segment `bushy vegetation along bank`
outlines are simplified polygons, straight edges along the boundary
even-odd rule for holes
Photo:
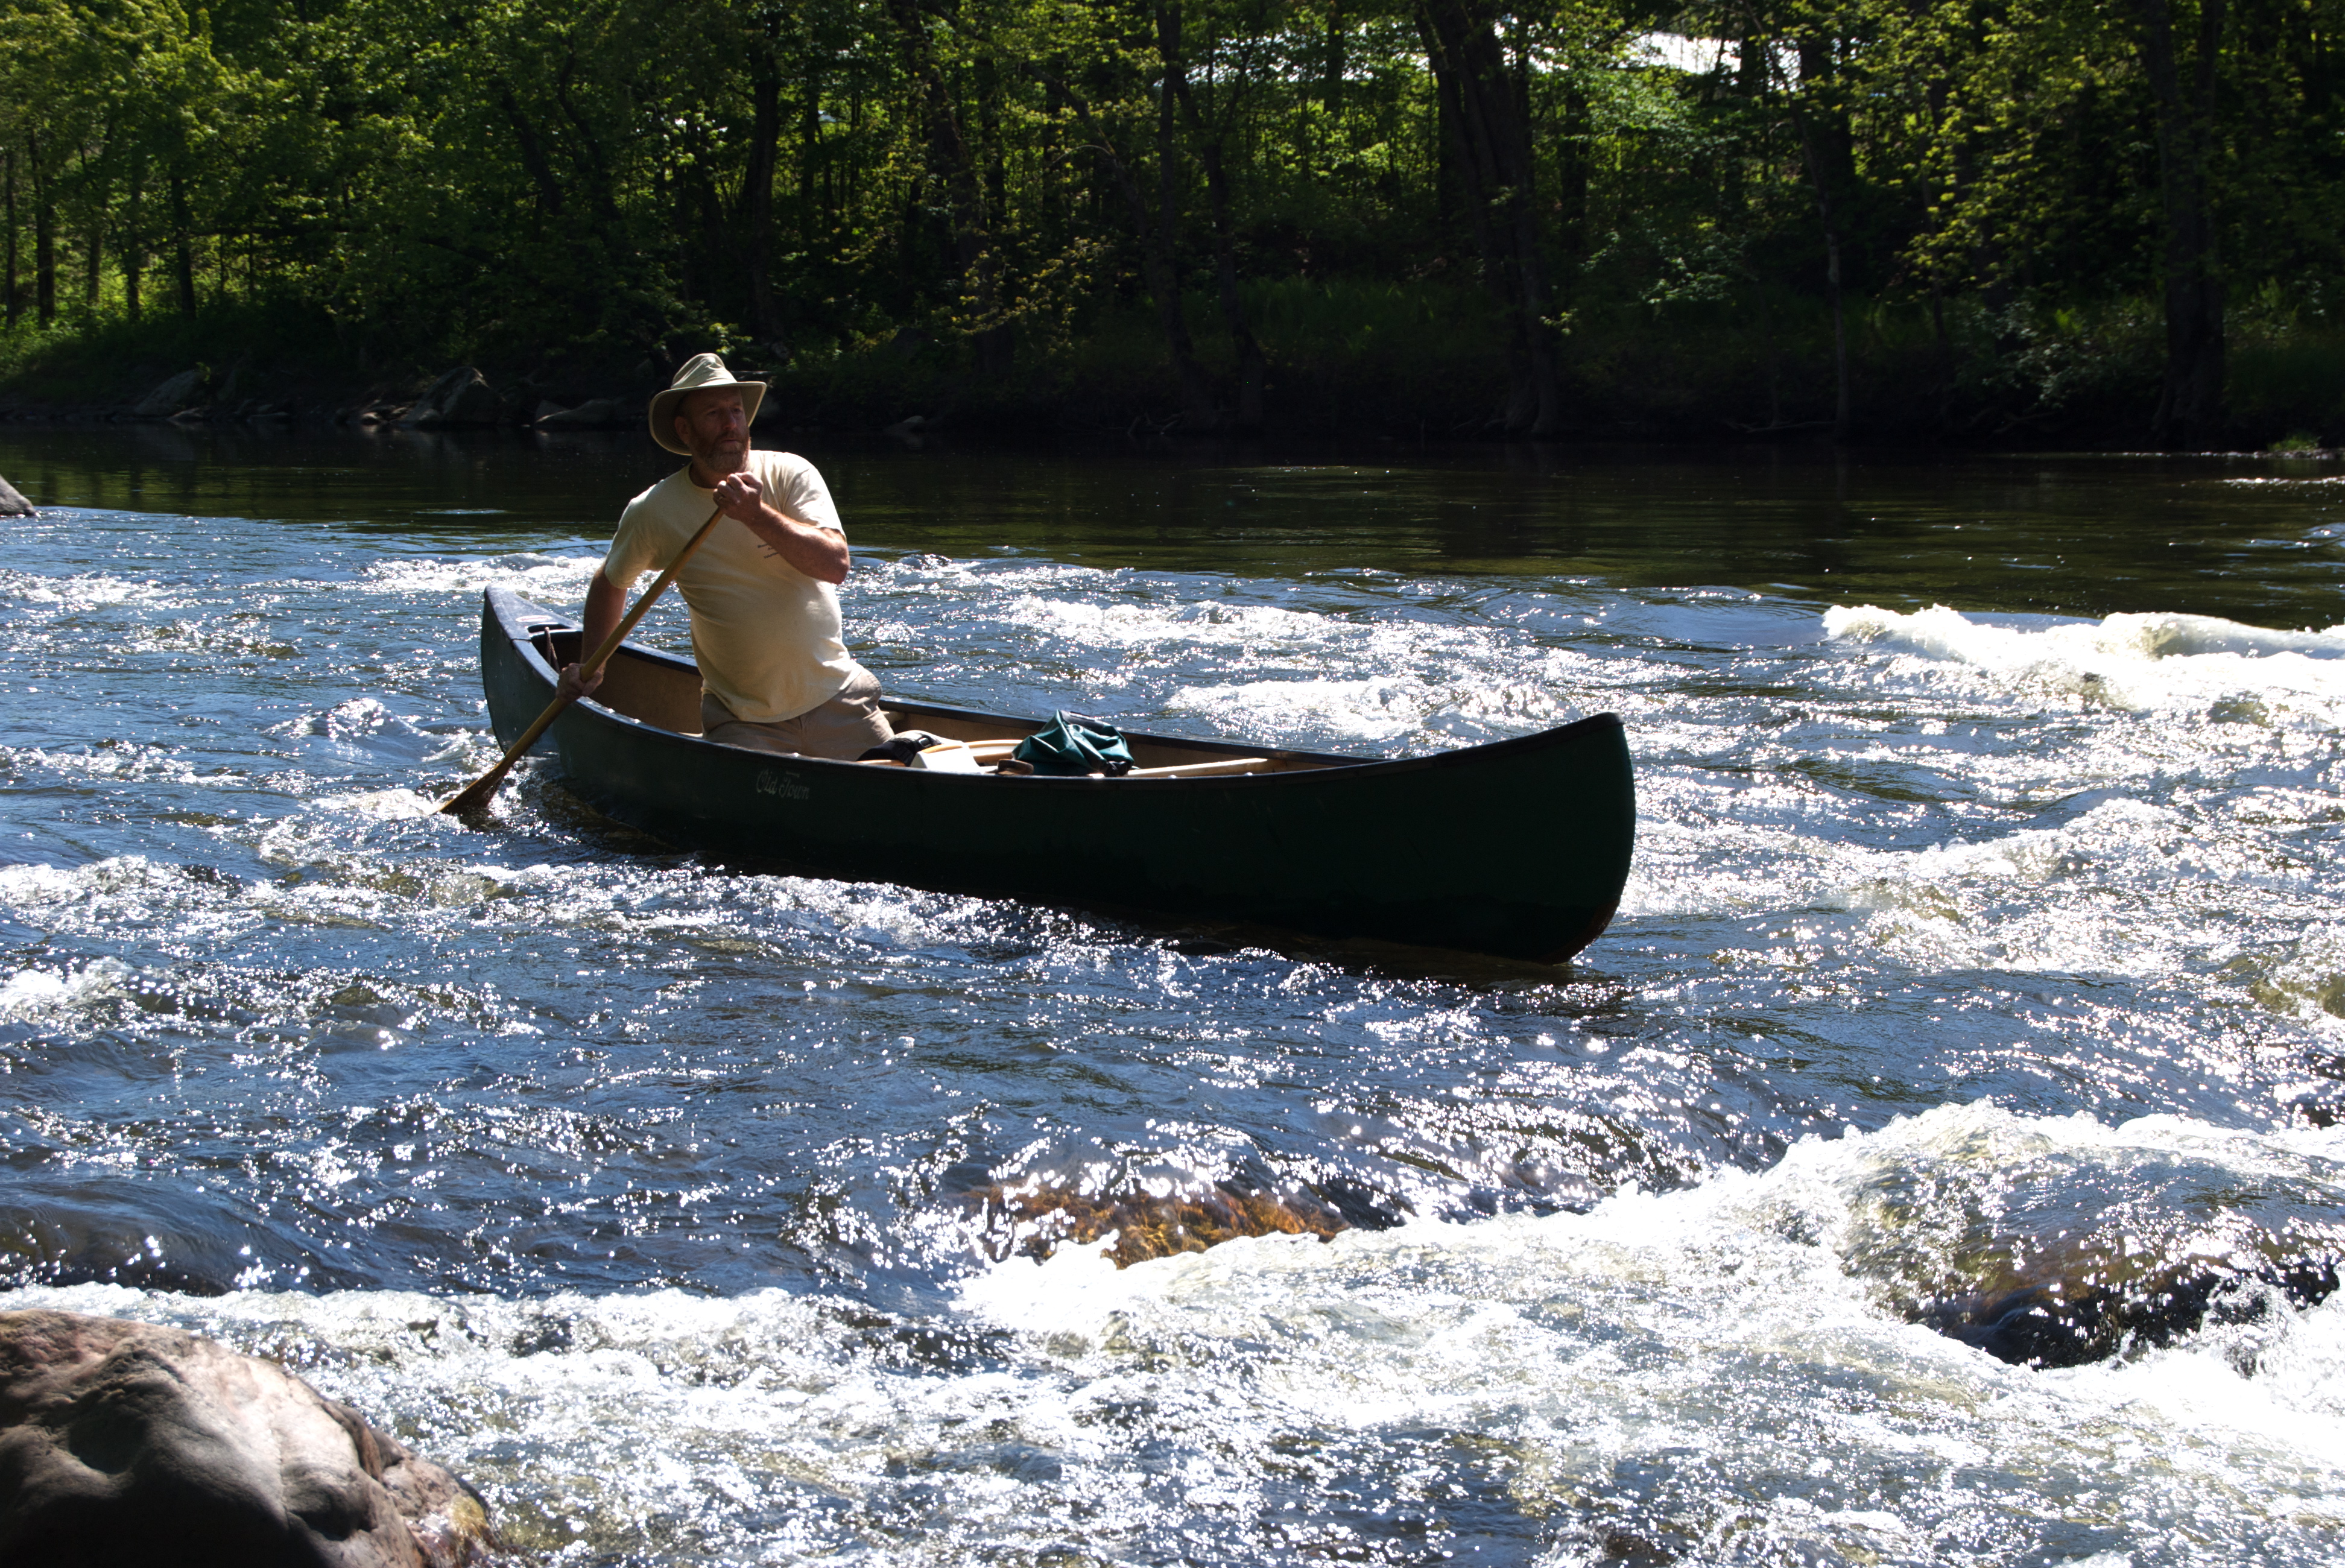
[[[1366,427],[1553,437],[1625,427],[1710,434],[1743,425],[1865,434],[2204,446],[2340,434],[2330,300],[2345,301],[2345,0],[0,0],[0,385],[20,400],[106,400],[196,365],[271,378],[326,399],[395,398],[451,365],[480,364],[520,402],[624,392],[705,346],[771,369],[822,420],[870,423],[920,410],[1029,425],[1146,423],[1215,432]]]
[[[2162,323],[2154,307],[2138,302],[2041,314],[1958,305],[1935,317],[1917,301],[1863,301],[1851,309],[1852,440],[1968,445],[2145,448],[2161,374]],[[441,360],[369,356],[339,344],[331,320],[296,301],[228,301],[193,315],[74,322],[0,339],[0,410],[37,417],[124,418],[173,379],[194,383],[148,417],[396,420],[451,369]],[[740,369],[773,378],[776,414],[787,426],[880,430],[909,419],[1000,435],[1183,431],[1181,387],[1157,346],[1153,313],[1142,303],[1100,309],[1059,343],[1021,346],[1006,371],[980,373],[963,345],[915,330],[803,349],[780,365],[756,343],[712,337]],[[1508,436],[1504,328],[1478,295],[1445,285],[1286,281],[1246,287],[1265,366],[1262,433],[1470,440]],[[1832,322],[1815,302],[1787,292],[1757,310],[1714,301],[1590,314],[1561,342],[1562,439],[1827,440],[1836,436]],[[2210,443],[2239,448],[2345,445],[2345,336],[2271,299],[2235,314],[2226,422]],[[460,422],[529,423],[553,409],[628,427],[681,353],[705,345],[684,338],[674,346],[599,352],[568,345],[477,362],[494,398]],[[1232,386],[1241,369],[1232,344],[1200,335],[1196,360],[1214,386]]]

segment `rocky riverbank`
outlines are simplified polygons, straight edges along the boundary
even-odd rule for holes
[[[103,400],[0,402],[0,417],[73,422],[168,422],[183,424],[308,423],[433,430],[500,428],[592,430],[632,428],[641,420],[645,393],[630,389],[587,395],[542,385],[523,376],[497,382],[475,365],[454,366],[421,384],[320,388],[294,379],[253,374],[239,366],[222,372],[199,365],[172,373],[137,393]]]

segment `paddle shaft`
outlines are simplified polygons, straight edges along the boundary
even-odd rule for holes
[[[555,696],[494,767],[440,808],[444,814],[461,814],[483,808],[513,766],[576,698],[557,691]],[[594,652],[578,668],[581,681],[591,676],[607,662],[659,596],[665,592],[725,514],[721,507],[713,513]]]

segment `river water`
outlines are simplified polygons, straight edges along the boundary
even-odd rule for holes
[[[533,764],[482,825],[417,813],[493,760],[476,677],[478,596],[491,582],[574,604],[622,499],[662,471],[634,440],[317,437],[0,427],[0,470],[45,509],[14,524],[0,586],[0,1300],[176,1323],[280,1359],[480,1484],[515,1543],[543,1563],[2326,1563],[2345,1551],[2345,1299],[2326,1299],[2345,1239],[2345,477],[2317,466],[2106,458],[1908,460],[1772,453],[910,452],[817,444],[858,554],[844,599],[856,650],[898,694],[1027,713],[1069,705],[1173,732],[1396,756],[1619,712],[1639,769],[1639,858],[1619,920],[1566,969],[1311,945],[709,865],[594,817]],[[1010,1189],[1107,1202],[1312,1194],[1355,1223],[1132,1264],[1002,1216]],[[1982,1303],[2033,1286],[2097,1306],[2076,1355],[1995,1339]],[[645,633],[682,642],[674,605]]]

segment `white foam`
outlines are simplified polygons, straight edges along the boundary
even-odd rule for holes
[[[0,595],[21,606],[41,611],[67,613],[126,605],[149,609],[186,608],[190,602],[179,590],[154,581],[122,577],[98,571],[56,576],[0,567]]]
[[[2157,919],[2161,902],[2213,883],[2235,896],[2306,895],[2315,885],[2264,862],[2253,843],[2210,832],[2171,807],[2117,795],[2055,827],[2025,828],[1904,850],[1832,839],[1793,825],[1772,829],[1745,824],[1723,850],[1704,823],[1649,819],[1640,824],[1637,858],[1622,903],[1623,913],[1650,918],[1734,916],[1764,913],[1806,923],[1816,911],[1843,911],[1862,918],[1856,934],[1886,956],[1922,971],[1990,968],[2009,972],[2092,972],[2151,976],[2173,974],[2184,956],[2233,941],[2227,927]],[[1771,961],[1796,966],[1812,960],[1813,950],[1796,944],[1771,948]]]
[[[75,1009],[125,995],[126,983],[132,979],[135,972],[118,959],[103,958],[59,970],[29,967],[10,972],[5,981],[0,981],[0,1018],[28,1020],[53,1013]]]
[[[2091,1490],[2135,1543],[2188,1535],[2209,1559],[2237,1559],[2345,1484],[2337,1393],[2345,1383],[2345,1312],[2283,1313],[2250,1363],[2212,1338],[2101,1366],[2047,1373],[2014,1367],[1894,1316],[1845,1264],[1846,1233],[1878,1214],[1883,1177],[1926,1168],[1992,1182],[2008,1169],[2188,1158],[2246,1183],[2315,1180],[2345,1199],[2345,1134],[2241,1132],[2167,1117],[2122,1123],[2027,1117],[1985,1105],[1940,1108],[1869,1134],[1800,1143],[1777,1167],[1669,1193],[1622,1192],[1587,1212],[1242,1241],[1115,1270],[1096,1244],[981,1269],[958,1288],[958,1314],[986,1348],[946,1365],[901,1356],[889,1318],[859,1298],[759,1291],[721,1300],[663,1291],[522,1301],[406,1293],[242,1294],[209,1301],[92,1286],[19,1291],[6,1301],[166,1320],[299,1358],[311,1380],[490,1489],[527,1545],[543,1550],[582,1534],[598,1556],[656,1555],[683,1531],[736,1562],[849,1549],[827,1500],[886,1519],[909,1507],[932,1522],[915,1560],[946,1563],[1081,1513],[1082,1541],[1150,1540],[1274,1516],[1305,1457],[1312,1485],[1396,1485],[1424,1433],[1499,1457],[1508,1497],[1568,1541],[1579,1519],[1645,1518],[1783,1555],[1914,1553],[1985,1508],[1998,1518],[2032,1518],[2020,1499]],[[1660,1494],[1636,1493],[1638,1474],[1670,1477]]]
[[[944,661],[997,662],[1002,643],[1021,646],[1030,667],[1084,671],[1085,691],[1067,705],[1115,713],[1195,716],[1217,733],[1287,745],[1364,741],[1401,747],[1447,747],[1543,728],[1579,716],[1599,688],[1608,703],[1630,672],[1579,650],[1553,645],[1514,627],[1423,610],[1406,582],[1314,583],[1307,604],[1263,602],[1250,587],[1214,578],[1162,577],[1021,562],[890,564],[863,633],[885,642],[918,642],[945,633]],[[969,609],[939,622],[929,609],[916,618],[891,617],[891,595],[929,596],[939,592],[969,598]]]
[[[32,747],[9,754],[23,765],[82,778],[125,782],[163,781],[178,784],[213,782],[243,783],[243,776],[216,764],[204,766],[157,745],[113,742],[68,750]]]
[[[1267,736],[1319,733],[1371,741],[1388,741],[1413,735],[1438,696],[1423,683],[1404,679],[1371,678],[1350,681],[1311,679],[1184,686],[1166,704],[1172,713],[1200,715],[1224,731]]]
[[[417,598],[431,598],[455,594],[478,595],[491,586],[502,586],[531,598],[562,602],[577,600],[601,564],[601,555],[555,555],[526,551],[483,559],[403,558],[369,564],[358,583],[363,592]]]
[[[442,802],[412,789],[395,789],[330,794],[315,797],[315,804],[322,809],[344,813],[373,821],[390,821],[425,818],[441,813]]]
[[[1814,692],[1783,713],[1730,707],[1719,721],[1679,702],[1631,724],[1639,753],[1640,824],[1623,915],[1660,919],[1766,916],[1788,922],[1744,959],[1793,968],[1853,947],[1918,971],[2103,972],[2170,983],[2269,946],[2271,925],[2295,928],[2333,899],[2333,873],[2299,830],[2340,819],[2337,739],[2345,717],[2345,629],[2279,632],[2199,616],[2114,616],[2102,622],[1998,624],[1937,609],[1907,615],[1870,608],[1832,610],[1824,623],[1843,649],[1791,677]],[[2317,996],[2328,977],[2279,973],[2275,985]],[[2315,1006],[2298,1014],[2325,1034],[2338,1021]]]
[[[347,700],[328,710],[310,713],[276,727],[279,733],[322,735],[344,742],[387,736],[408,739],[428,736],[427,733],[411,720],[391,711],[376,697],[359,697]]]
[[[1933,663],[1975,670],[2002,683],[2142,712],[2243,695],[2316,698],[2326,710],[2345,694],[2345,627],[2281,632],[2198,615],[2120,613],[2098,622],[2015,626],[1973,618],[1942,605],[1907,614],[1869,606],[1834,606],[1823,615],[1828,637],[1890,651],[1893,673],[1912,676]]]

